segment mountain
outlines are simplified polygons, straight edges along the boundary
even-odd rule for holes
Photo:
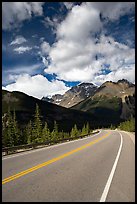
[[[39,106],[41,114],[41,119],[43,122],[43,125],[45,120],[47,122],[50,129],[52,130],[54,122],[55,119],[57,121],[58,127],[60,131],[63,130],[67,132],[71,130],[71,129],[76,123],[78,128],[82,128],[84,124],[84,123],[88,122],[90,123],[92,128],[95,127],[96,121],[96,117],[93,115],[89,114],[79,111],[75,110],[71,110],[45,101],[40,100],[31,96],[29,96],[21,92],[15,91],[11,92],[4,90],[2,90],[2,116],[5,117],[9,107],[12,112],[15,110],[18,122],[22,126],[20,127],[24,127],[29,121],[34,119],[36,104]],[[92,121],[95,120],[94,124],[93,125]]]
[[[43,97],[42,100],[50,102],[64,107],[69,108],[75,105],[84,100],[88,97],[93,95],[97,88],[98,87],[91,83],[82,83],[78,85],[73,87],[69,90],[63,95],[59,94],[53,95],[51,98],[47,97]]]
[[[125,79],[121,79],[123,80],[118,80],[117,82],[107,81],[100,86],[96,91],[96,92],[93,97],[94,98],[98,97],[99,96],[107,96],[109,98],[115,96],[122,98],[124,101],[125,96],[127,96],[131,94],[132,96],[135,91],[135,85],[131,83]]]
[[[70,108],[72,109],[79,110],[90,113],[94,114],[99,119],[100,117],[100,121],[106,121],[106,123],[116,123],[122,120],[126,120],[130,118],[132,116],[130,115],[135,116],[135,85],[131,83],[124,79],[123,79],[116,82],[108,81],[104,83],[98,88],[97,89],[94,94],[78,104]]]
[[[51,97],[43,97],[42,100],[55,104],[60,105],[61,100],[63,99],[63,95],[59,94],[56,94]]]
[[[18,122],[22,127],[28,123],[29,121],[34,119],[36,104],[40,107],[41,117],[42,122],[46,121],[50,129],[52,130],[55,119],[61,132],[62,129],[67,132],[71,130],[71,129],[76,123],[78,128],[82,128],[85,123],[89,122],[91,128],[106,127],[112,124],[116,125],[132,116],[135,116],[135,85],[123,79],[118,81],[119,82],[114,82],[108,81],[104,83],[98,88],[91,84],[92,91],[91,92],[91,96],[87,97],[89,92],[85,93],[86,87],[90,87],[85,85],[88,83],[84,83],[72,88],[67,92],[68,96],[71,96],[70,99],[75,98],[77,99],[80,98],[76,93],[81,93],[81,99],[82,97],[82,89],[83,89],[83,99],[87,95],[85,100],[82,101],[75,105],[70,108],[66,108],[52,103],[29,96],[21,92],[16,91],[10,92],[2,89],[2,116],[5,117],[9,107],[12,112],[15,110]],[[59,97],[58,100],[62,100]],[[82,87],[84,86],[84,89]]]

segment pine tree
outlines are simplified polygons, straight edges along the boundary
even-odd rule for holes
[[[50,130],[49,130],[47,122],[46,121],[43,129],[42,132],[42,142],[49,141],[50,139]]]
[[[10,110],[10,109],[9,107],[7,115],[6,128],[4,139],[4,145],[8,147],[10,147],[14,146],[13,133],[13,121],[12,116]]]
[[[19,136],[20,134],[19,141],[20,142],[19,145],[28,144],[28,137],[26,131],[26,125],[23,129],[23,126],[20,130],[20,133]]]
[[[6,136],[6,117],[5,116],[7,115],[3,115],[2,118],[2,147],[5,147],[6,145],[6,140],[5,142]]]
[[[113,129],[113,125],[111,123],[110,129],[112,130]]]
[[[57,121],[54,121],[54,125],[53,130],[51,134],[51,137],[52,141],[53,141],[58,139],[58,126],[56,122]]]
[[[31,144],[33,139],[32,136],[32,124],[31,119],[30,122],[27,124],[26,129],[25,133],[26,132],[27,143],[30,144]]]
[[[86,130],[85,123],[82,129],[81,135],[86,135]]]
[[[59,131],[59,139],[63,139],[64,138],[64,134],[63,129],[60,133]]]
[[[86,128],[86,134],[89,134],[90,132],[89,123],[87,121]]]
[[[64,134],[64,138],[69,138],[70,136],[71,135],[67,132],[62,133]]]
[[[40,117],[40,111],[37,103],[36,105],[35,116],[32,132],[32,142],[36,143],[41,142],[42,142],[42,125]]]
[[[118,127],[120,129],[126,131],[128,131],[131,132],[129,131],[134,132],[135,130],[135,120],[132,116],[130,119],[130,120],[123,122],[120,123]]]
[[[72,127],[70,134],[71,137],[74,137],[74,128]]]
[[[81,129],[78,129],[78,135],[76,136],[80,136],[81,134]]]
[[[75,124],[71,131],[71,134],[70,132],[71,137],[77,137],[79,134],[79,132],[77,128],[77,125]]]
[[[14,146],[22,144],[21,143],[20,140],[19,142],[20,136],[19,130],[16,118],[15,110],[14,109],[13,116],[13,136]]]

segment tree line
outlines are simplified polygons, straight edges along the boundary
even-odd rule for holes
[[[124,122],[120,123],[120,125],[118,127],[119,129],[130,132],[135,132],[135,118],[131,117],[130,119]]]
[[[109,128],[113,130],[117,128],[121,130],[127,131],[130,132],[135,132],[135,119],[132,115],[130,118],[130,119],[120,123],[119,125],[113,125],[111,124]]]
[[[46,121],[45,121],[43,125],[42,123],[39,106],[36,103],[36,108],[35,112],[34,119],[33,121],[30,120],[29,122],[23,129],[19,127],[19,125],[16,118],[15,109],[12,115],[9,107],[6,117],[2,116],[2,147],[11,147],[20,145],[27,144],[43,143],[47,141],[53,141],[65,138],[70,138],[68,137],[76,138],[77,136],[81,136],[86,135],[92,132],[92,131],[89,126],[88,122],[84,125],[82,129],[78,129],[76,123],[72,128],[70,132],[59,131],[58,129],[58,125],[56,121],[54,121],[54,125],[52,130],[51,132]]]

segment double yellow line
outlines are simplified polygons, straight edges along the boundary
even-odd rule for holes
[[[28,169],[14,175],[6,178],[2,180],[2,184],[8,183],[9,182],[18,178],[34,171],[40,168],[44,167],[48,165],[64,158],[74,153],[86,148],[87,147],[91,146],[96,143],[105,138],[110,135],[109,134],[108,132],[107,134],[87,144],[75,149],[64,154],[58,157],[54,158],[50,160],[40,164]]]

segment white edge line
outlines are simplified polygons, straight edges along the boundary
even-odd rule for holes
[[[123,142],[123,138],[121,133],[119,131],[119,133],[121,137],[121,141],[117,156],[116,157],[115,162],[114,163],[110,174],[105,187],[99,202],[105,202],[108,194],[111,183],[115,172],[116,168],[120,155],[122,148]]]
[[[22,153],[17,154],[19,153],[15,154],[17,155],[5,156],[1,159],[4,160],[16,157],[28,154],[33,153],[39,151],[46,150],[44,149],[54,148],[54,147],[63,145],[67,144],[80,140],[80,141],[83,140],[87,139],[91,137],[94,137],[101,133],[102,130],[99,131],[99,132],[92,136],[89,136],[85,138],[75,140],[67,142],[59,143],[61,144],[56,144],[51,146],[47,146],[39,149],[33,150],[31,150],[28,152],[29,151]]]
[[[129,134],[129,136],[135,146],[135,135],[129,132],[125,131],[120,131],[126,133],[128,136]],[[134,137],[134,138],[133,139],[133,137]]]

